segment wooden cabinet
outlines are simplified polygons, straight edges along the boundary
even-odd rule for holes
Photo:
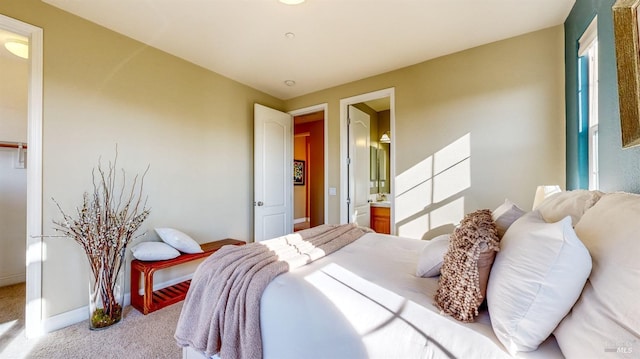
[[[370,206],[370,226],[375,232],[380,233],[391,234],[390,227],[390,207],[386,207]]]

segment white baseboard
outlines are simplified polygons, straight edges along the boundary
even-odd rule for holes
[[[294,219],[294,224],[306,222],[310,221],[310,218],[308,217],[303,217],[305,218],[300,218]]]
[[[43,320],[43,333],[49,333],[89,319],[89,306],[87,305],[82,307],[56,315]],[[193,274],[183,276],[160,283],[154,283],[154,291],[165,287],[173,285],[192,278]],[[124,306],[130,305],[131,301],[131,297],[130,292],[125,292],[124,299]],[[142,294],[141,290],[140,294]]]
[[[26,273],[20,273],[18,274],[0,277],[0,287],[5,286],[21,283],[24,283],[26,280]]]

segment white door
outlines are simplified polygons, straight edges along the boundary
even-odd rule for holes
[[[288,114],[255,103],[254,108],[254,240],[259,241],[277,237],[293,232],[293,202],[292,198],[293,188],[293,137],[292,116]]]
[[[351,182],[349,187],[350,191],[350,214],[351,222],[356,222],[359,226],[370,227],[370,210],[369,203],[370,181],[370,116],[364,112],[353,106],[349,106],[349,119],[350,151],[350,178]]]

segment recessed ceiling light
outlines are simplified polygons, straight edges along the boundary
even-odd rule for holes
[[[285,85],[290,86],[290,87],[295,85],[297,83],[293,80],[286,80],[284,81]]]
[[[4,45],[7,50],[13,54],[19,57],[26,59],[28,59],[29,55],[29,49],[28,44],[17,40],[8,40]]]
[[[294,34],[296,33],[291,32],[287,32],[286,34],[285,32],[285,37],[289,39],[294,39],[296,35]]]
[[[306,0],[279,0],[281,3],[289,5],[295,5],[303,3]]]

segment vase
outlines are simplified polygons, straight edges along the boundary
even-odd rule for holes
[[[98,260],[90,276],[89,318],[90,330],[97,330],[104,329],[114,324],[118,323],[122,318],[124,298],[124,271],[121,266],[113,269],[113,265],[107,265],[106,260]]]

